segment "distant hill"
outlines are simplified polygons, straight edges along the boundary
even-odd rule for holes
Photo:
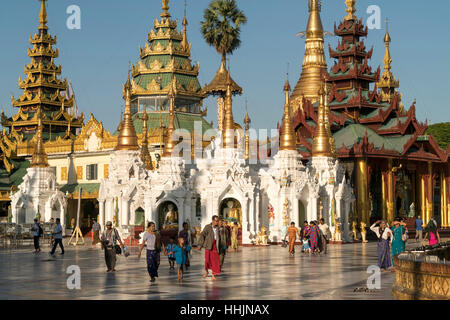
[[[427,134],[435,137],[439,145],[442,149],[446,150],[450,144],[450,122],[445,122],[447,123],[440,123],[432,125],[429,126],[427,130]]]

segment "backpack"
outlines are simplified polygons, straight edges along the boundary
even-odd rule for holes
[[[43,230],[40,224],[39,225],[38,224],[39,228],[38,236],[41,237],[43,236]]]

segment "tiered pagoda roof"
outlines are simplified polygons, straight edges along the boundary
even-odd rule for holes
[[[173,90],[174,100],[174,125],[175,129],[183,128],[193,133],[195,121],[202,122],[202,134],[213,126],[205,120],[207,109],[201,110],[202,102],[206,96],[198,80],[199,68],[199,63],[192,65],[191,58],[191,46],[187,38],[187,29],[188,23],[186,15],[183,20],[183,30],[177,31],[178,20],[173,20],[169,11],[169,0],[162,0],[162,12],[159,19],[154,19],[154,27],[148,35],[148,41],[140,50],[140,59],[132,68],[131,73],[132,77],[131,82],[132,87],[131,94],[133,119],[134,127],[141,142],[144,135],[143,128],[148,128],[148,146],[163,145],[168,133],[169,122],[169,93]],[[144,126],[143,114],[145,109],[147,113],[146,119],[146,126]],[[151,108],[144,107],[148,104],[152,104]]]
[[[336,49],[329,48],[329,55],[337,61],[324,78],[330,88],[328,99],[330,111],[329,119],[332,132],[334,137],[337,156],[343,158],[368,156],[375,157],[402,157],[423,161],[448,162],[448,152],[440,149],[434,137],[426,135],[427,124],[418,122],[415,115],[415,101],[408,111],[404,111],[400,93],[395,90],[399,84],[390,71],[392,62],[388,45],[391,41],[390,35],[386,32],[385,72],[380,80],[380,68],[374,71],[369,64],[374,49],[367,50],[363,39],[368,36],[368,29],[364,26],[363,22],[354,16],[355,10],[349,7],[348,16],[335,28],[335,35],[340,38]],[[303,110],[299,109],[294,117],[294,123],[301,146],[299,150],[304,157],[311,157],[312,145],[318,121],[318,103],[312,103],[304,97],[303,102]],[[377,83],[383,85],[380,92]]]
[[[197,78],[199,73],[199,63],[193,66],[190,58],[191,52],[191,45],[187,39],[187,21],[186,16],[183,20],[183,31],[177,31],[177,20],[172,20],[169,10],[169,0],[163,0],[163,6],[160,20],[155,19],[154,24],[154,30],[152,29],[148,35],[148,42],[142,47],[140,47],[140,59],[137,64],[132,66],[132,100],[134,96],[143,96],[166,95],[168,94],[173,81],[179,96],[186,96],[201,101],[205,96],[202,92],[201,86]]]
[[[69,111],[74,105],[74,96],[68,99],[65,93],[67,89],[67,80],[60,79],[62,68],[55,65],[54,61],[59,55],[59,50],[52,47],[57,44],[57,37],[52,37],[48,32],[46,7],[45,0],[41,0],[38,32],[30,38],[30,43],[33,47],[28,49],[28,55],[32,61],[24,68],[25,79],[19,78],[19,88],[25,91],[19,98],[11,97],[13,107],[19,108],[17,114],[11,117],[7,117],[2,110],[1,115],[1,123],[4,129],[0,134],[0,147],[4,166],[9,173],[14,167],[11,159],[23,156],[30,156],[33,149],[27,147],[34,144],[39,121],[38,112],[41,112],[42,120],[42,141],[61,139],[74,138],[77,129],[83,127],[84,115],[78,118]]]

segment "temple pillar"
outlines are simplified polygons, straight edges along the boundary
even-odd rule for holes
[[[368,189],[368,175],[367,158],[361,158],[357,159],[356,170],[357,199],[357,210],[358,216],[360,221],[364,221],[366,224],[370,224],[370,207]]]
[[[244,244],[248,244],[250,243],[249,224],[248,215],[249,217],[248,206],[248,200],[244,198],[242,204],[241,202],[242,216],[241,215],[242,223],[242,243]]]
[[[105,218],[105,201],[103,200],[101,201],[99,201],[99,219],[98,223],[102,226],[104,226],[105,222],[104,220]]]
[[[388,163],[387,188],[387,204],[386,202],[387,210],[387,215],[386,219],[390,226],[391,226],[394,219],[395,212],[394,205],[394,191],[395,193],[394,186],[393,165],[393,161],[392,159],[388,159]]]
[[[382,179],[382,187],[381,185],[382,191],[382,201],[381,205],[382,209],[382,219],[386,221],[387,219],[387,190],[386,186],[387,178],[387,172],[383,172],[381,173]]]
[[[448,215],[447,216],[448,211],[447,206],[448,206],[447,191],[447,183],[445,174],[445,170],[441,170],[440,174],[441,186],[441,197],[440,195],[441,203],[441,223],[442,227],[447,227],[449,226]]]
[[[185,221],[185,211],[186,213],[185,206],[184,208],[185,203],[184,199],[177,199],[179,204],[178,211],[178,225],[179,231],[183,230],[183,224]]]
[[[434,214],[433,213],[433,165],[431,161],[428,161],[428,179],[426,201],[426,209],[427,215],[426,224],[432,218]]]
[[[421,216],[424,222],[424,224],[427,224],[428,223],[427,216],[427,212],[426,208],[427,202],[426,197],[425,178],[426,178],[425,175],[421,175],[420,180],[420,201],[421,203],[420,204]]]
[[[129,225],[129,205],[128,200],[121,198],[121,220],[119,224],[121,226],[125,226]]]
[[[298,227],[300,226],[299,215],[299,199],[294,199],[294,217],[291,217],[291,221],[295,222],[297,228]]]

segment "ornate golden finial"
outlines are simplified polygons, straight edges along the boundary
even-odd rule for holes
[[[145,168],[148,170],[153,170],[153,166],[150,153],[149,154],[148,145],[148,136],[147,123],[149,118],[148,117],[147,112],[148,111],[144,110],[144,114],[142,118],[143,124],[143,129],[142,131],[143,137],[141,149],[141,159],[144,164],[145,164]]]
[[[318,93],[320,98],[319,100],[318,119],[315,135],[313,142],[312,151],[312,157],[333,157],[330,141],[330,133],[327,129],[326,121],[328,118],[327,111],[325,105],[327,98],[325,90],[327,85],[323,84]]]
[[[182,24],[183,24],[183,39],[182,44],[183,42],[183,47],[186,48],[188,47],[187,34],[187,28],[188,24],[187,17],[187,12],[186,7],[187,9],[187,4],[186,0],[185,1],[185,3],[184,16]]]
[[[166,141],[165,143],[163,156],[166,157],[170,157],[176,144],[172,137],[175,130],[174,122],[175,118],[174,110],[175,108],[175,96],[173,86],[170,88],[169,95],[170,104],[169,109],[169,125],[167,133]],[[173,80],[172,83],[174,83]]]
[[[131,90],[132,88],[130,79],[130,75],[128,75],[128,79],[124,86],[123,91],[125,102],[124,119],[122,123],[121,128],[118,139],[118,144],[115,150],[139,150],[138,141],[136,133],[133,122],[131,110]]]
[[[47,0],[40,0],[41,2],[41,7],[39,16],[40,20],[39,19],[40,24],[39,29],[48,29],[47,25],[46,27],[47,21],[47,14],[45,2]]]
[[[169,12],[167,11],[170,9],[169,4],[169,0],[162,0],[162,9],[163,11],[160,16],[164,18],[167,18],[171,16]]]
[[[302,72],[300,78],[297,83],[291,96],[291,108],[293,112],[302,107],[303,97],[309,100],[313,103],[319,99],[317,94],[322,82],[322,73],[327,71],[327,67],[324,49],[324,37],[325,33],[323,27],[320,14],[321,12],[321,0],[309,0],[309,17],[307,27],[305,32],[301,32],[297,35],[301,35],[306,38],[305,43],[305,51],[302,68]]]
[[[235,128],[234,125],[234,121],[232,109],[232,90],[231,88],[232,84],[231,80],[230,71],[228,70],[227,84],[227,88],[225,100],[225,111],[223,129],[223,144],[224,148],[236,148],[237,140],[234,132]]]
[[[289,83],[288,76],[287,77],[286,82],[284,86],[285,96],[284,114],[283,117],[282,126],[280,132],[280,150],[296,150],[296,137],[294,129],[292,123],[290,108],[290,96],[289,98],[291,88]]]
[[[42,117],[41,108],[38,108],[37,112],[38,124],[38,129],[36,135],[36,142],[31,162],[30,167],[37,168],[45,168],[49,167],[48,161],[43,142],[42,134],[43,130]]]
[[[384,70],[379,82],[377,83],[377,87],[381,89],[382,101],[386,102],[390,102],[394,94],[396,88],[398,88],[400,83],[395,77],[391,71],[392,65],[392,60],[390,52],[390,45],[391,39],[388,28],[388,19],[386,19],[386,33],[384,38],[385,46],[385,52],[383,61],[384,63]]]
[[[248,114],[248,110],[246,106],[246,112],[244,119],[245,131],[245,160],[248,160],[250,157],[250,147],[249,126],[251,122],[251,120]],[[246,101],[246,105],[247,105],[247,99]]]
[[[346,0],[345,3],[347,6],[346,12],[349,14],[345,17],[345,20],[357,20],[356,16],[354,14],[356,11],[355,4],[356,6],[356,0]]]

